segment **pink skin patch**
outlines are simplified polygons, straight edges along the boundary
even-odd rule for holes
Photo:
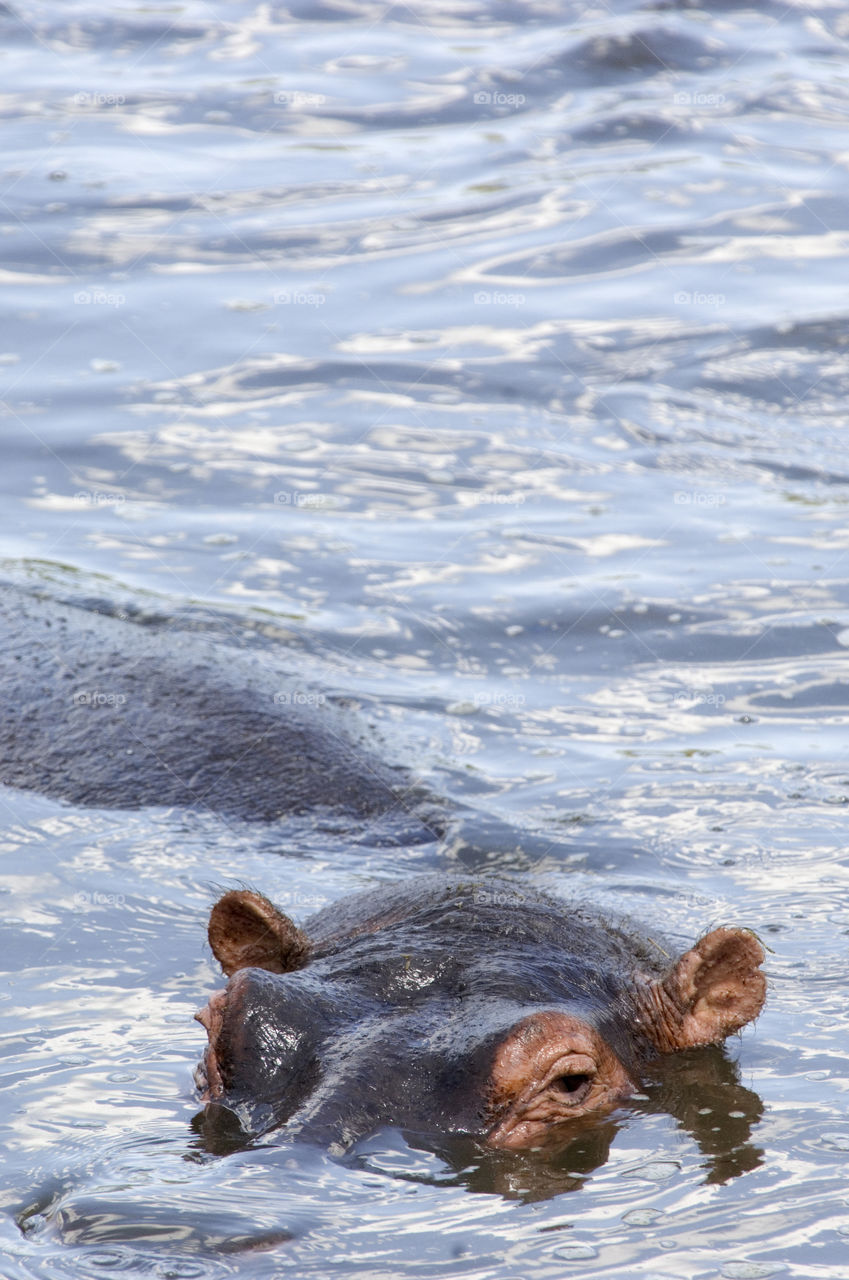
[[[202,1093],[201,1100],[205,1102],[215,1100],[221,1097],[224,1091],[215,1047],[222,1028],[228,994],[228,990],[220,990],[211,996],[208,1004],[195,1014],[195,1018],[207,1031],[209,1042],[204,1054],[203,1060],[196,1072],[196,1082]]]

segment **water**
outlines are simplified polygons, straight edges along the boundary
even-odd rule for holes
[[[444,4],[437,5],[184,3],[8,5],[0,13],[3,83],[2,577],[57,599],[110,606],[258,653],[257,662],[296,661],[317,686],[350,700],[382,751],[455,808],[442,836],[399,852],[366,827],[325,829],[306,817],[267,826],[174,809],[91,810],[4,787],[1,882],[4,907],[2,1182],[3,1276],[478,1276],[482,1278],[845,1276],[849,1239],[849,1021],[846,1014],[849,594],[845,412],[849,382],[846,18],[839,6]],[[574,1171],[572,1190],[535,1197],[520,1159],[485,1188],[390,1131],[345,1162],[278,1136],[250,1150],[210,1156],[190,1126],[197,1107],[191,1075],[205,1036],[190,1015],[221,982],[204,945],[205,913],[221,884],[256,883],[299,919],[344,893],[395,875],[456,866],[515,870],[627,909],[684,941],[716,922],[750,924],[770,946],[768,1009],[732,1048],[751,1107],[734,1177],[718,1178],[692,1135],[661,1108],[635,1106],[607,1135],[609,1155]]]

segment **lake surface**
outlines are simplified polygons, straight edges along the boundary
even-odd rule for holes
[[[382,753],[455,807],[444,836],[399,849],[372,831],[299,819],[268,826],[175,809],[95,810],[0,788],[3,928],[0,1237],[3,1277],[455,1277],[844,1278],[849,1268],[849,759],[849,447],[848,15],[838,4],[612,4],[447,0],[409,6],[353,1],[122,3],[0,6],[2,89],[2,578],[47,596],[119,612],[249,650],[359,708]],[[483,1183],[389,1131],[342,1160],[281,1135],[219,1157],[199,1145],[192,1073],[206,1037],[191,1015],[222,984],[204,940],[207,910],[222,885],[254,883],[299,920],[348,891],[423,870],[491,867],[625,910],[683,943],[719,922],[752,926],[770,947],[768,1009],[732,1046],[747,1130],[718,1162],[663,1108],[635,1107],[607,1135],[609,1154],[575,1153],[568,1186],[542,1195],[520,1158]],[[105,668],[94,694],[118,695]]]

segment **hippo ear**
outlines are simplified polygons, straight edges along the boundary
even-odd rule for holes
[[[662,1053],[720,1042],[759,1015],[765,999],[766,981],[759,969],[765,958],[764,951],[754,935],[746,930],[719,928],[706,935],[690,950],[683,954],[662,978],[640,982],[638,1000],[647,1034]]]
[[[211,912],[208,931],[210,945],[224,972],[228,977],[241,968],[258,967],[277,973],[284,973],[301,967],[307,960],[310,944],[308,939],[287,916],[281,913],[265,897],[252,891],[229,891],[216,903]]]

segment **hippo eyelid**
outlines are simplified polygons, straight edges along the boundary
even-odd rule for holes
[[[598,1070],[595,1060],[587,1053],[573,1051],[559,1056],[547,1071],[539,1092],[550,1090],[554,1091],[566,1101],[574,1104],[581,1100],[595,1080]]]

